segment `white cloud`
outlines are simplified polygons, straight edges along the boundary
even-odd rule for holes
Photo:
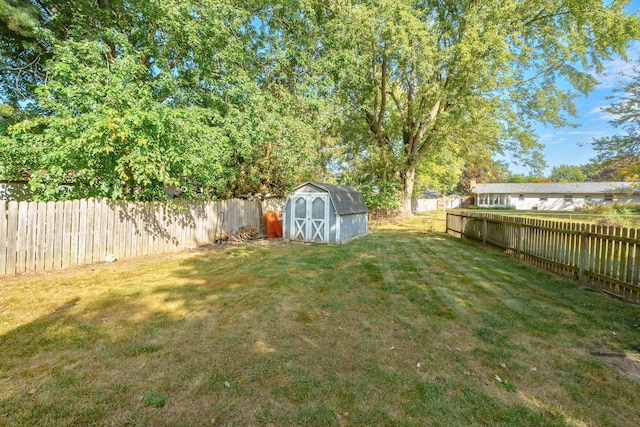
[[[595,107],[585,114],[585,117],[594,117],[594,120],[601,120],[609,122],[618,118],[619,117],[615,115],[604,110],[610,106],[608,105],[603,106]]]
[[[540,136],[539,138],[539,142],[545,145],[557,145],[562,144],[566,142],[566,138],[561,135],[565,135],[565,132],[559,131],[558,132],[545,134]]]
[[[598,116],[598,117],[602,114],[603,108],[604,107],[599,106],[594,108],[593,108],[585,114],[585,117],[589,117]]]
[[[573,131],[565,132],[566,135],[578,135],[576,136],[585,135],[593,135],[594,131],[586,130],[584,131]]]
[[[618,57],[611,61],[604,63],[604,70],[603,74],[595,75],[599,82],[598,88],[603,89],[608,89],[623,85],[630,80],[634,66],[640,57],[640,42],[636,42],[631,45],[627,52],[628,61]]]
[[[589,142],[594,138],[599,138],[613,134],[612,131],[600,129],[596,130],[566,131],[559,129],[557,132],[544,134],[539,137],[539,142],[546,146],[562,145],[564,144],[577,145],[581,146]]]

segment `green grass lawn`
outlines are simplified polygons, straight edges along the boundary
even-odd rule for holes
[[[0,281],[0,425],[174,425],[178,426],[215,425],[421,426],[488,425],[640,425],[638,400],[640,386],[592,352],[626,354],[633,358],[640,350],[640,309],[519,263],[507,256],[440,233],[422,232],[429,227],[419,218],[340,246],[274,243],[149,258]]]

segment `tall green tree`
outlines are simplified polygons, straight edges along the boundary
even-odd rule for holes
[[[105,183],[99,193],[119,197],[155,198],[161,185],[178,183],[200,195],[203,191],[215,196],[269,192],[281,193],[296,181],[317,173],[332,157],[329,138],[342,138],[342,176],[382,194],[401,194],[403,205],[408,211],[419,164],[432,153],[445,152],[469,159],[464,153],[513,151],[525,161],[535,160],[537,145],[532,129],[535,121],[561,125],[573,110],[572,95],[592,89],[602,61],[625,51],[628,40],[638,37],[638,18],[624,12],[626,1],[582,0],[351,0],[275,0],[263,3],[256,0],[0,0],[0,93],[4,105],[0,108],[0,149],[2,173],[27,174],[43,195],[53,197],[63,181],[86,194],[98,183]],[[111,170],[99,169],[96,160],[100,155]],[[574,92],[558,87],[559,79],[570,83]],[[115,124],[122,135],[112,139]]]
[[[600,165],[592,175],[590,180],[597,182],[616,181],[638,181],[640,178],[640,157],[631,157],[629,158],[620,158],[609,161],[607,161],[605,165]]]
[[[325,76],[336,83],[335,95],[339,97],[352,129],[358,128],[363,137],[346,141],[362,147],[366,139],[366,152],[377,166],[378,179],[401,186],[404,208],[408,213],[418,165],[428,152],[441,145],[481,144],[495,151],[511,150],[524,160],[539,147],[533,131],[535,121],[562,126],[576,109],[572,100],[576,93],[586,93],[593,89],[596,81],[591,72],[602,70],[602,62],[618,54],[624,56],[629,40],[639,38],[639,18],[624,11],[628,1],[576,0],[431,0],[307,1],[295,4],[284,29],[293,28],[298,35],[304,30],[317,38],[300,50],[301,57],[312,57],[323,63]],[[567,91],[558,81],[567,82],[573,89]],[[299,35],[301,42],[310,37]]]
[[[551,171],[549,178],[555,182],[583,182],[587,180],[587,176],[582,166],[571,165],[561,164],[563,165],[554,166]]]
[[[464,169],[456,188],[456,193],[466,195],[470,195],[474,184],[481,183],[499,183],[504,182],[508,174],[507,164],[482,157],[473,159],[469,159],[465,165]]]
[[[618,134],[592,140],[592,145],[597,154],[596,161],[606,166],[618,164],[616,169],[620,169],[619,164],[626,164],[628,169],[633,160],[640,158],[640,64],[634,68],[632,80],[623,88],[618,91],[621,95],[617,101],[608,106],[605,111],[616,117],[609,123],[623,132]],[[627,170],[626,175],[633,175],[632,170]],[[640,169],[636,169],[635,174],[639,173]]]
[[[162,186],[175,185],[185,188],[187,197],[222,197],[262,193],[281,194],[314,171],[320,148],[323,108],[308,101],[313,98],[279,75],[282,52],[273,35],[263,30],[257,14],[262,7],[258,2],[234,1],[85,0],[80,2],[57,0],[17,1],[8,3],[24,12],[24,19],[1,34],[4,54],[0,63],[0,89],[5,103],[1,111],[0,157],[3,175],[28,176],[40,197],[51,198],[97,195],[117,198],[148,199],[163,197]],[[8,18],[4,8],[0,8],[0,19]]]
[[[163,197],[162,189],[166,185],[182,186],[191,196],[200,188],[207,188],[213,193],[228,180],[233,171],[228,170],[235,154],[252,150],[246,141],[229,135],[229,128],[238,124],[211,126],[214,121],[225,123],[222,117],[214,116],[210,110],[192,106],[181,107],[156,101],[152,87],[143,81],[146,70],[140,62],[140,54],[133,52],[124,40],[119,42],[120,51],[117,58],[108,59],[110,47],[96,41],[68,42],[55,44],[52,49],[56,59],[46,64],[47,83],[39,86],[34,95],[38,106],[43,112],[8,127],[8,135],[0,146],[6,164],[29,171],[33,189],[44,198],[55,199],[70,197],[104,196],[115,198],[150,200]]]
[[[449,194],[454,190],[462,175],[465,164],[465,160],[453,151],[440,149],[439,151],[434,150],[426,154],[424,158],[420,161],[416,170],[416,178],[414,190],[414,196],[428,190],[434,190],[440,193]]]

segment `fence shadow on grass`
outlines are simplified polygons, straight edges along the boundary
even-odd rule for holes
[[[159,307],[150,307],[133,297],[112,294],[90,301],[74,298],[62,304],[49,313],[11,330],[0,336],[1,359],[0,364],[0,425],[39,425],[43,423],[62,425],[86,425],[103,423],[106,418],[116,425],[126,425],[145,418],[151,424],[161,423],[142,402],[143,395],[150,390],[161,395],[168,394],[172,386],[180,389],[185,378],[178,374],[181,365],[174,365],[176,359],[186,359],[197,344],[180,335],[190,321]]]

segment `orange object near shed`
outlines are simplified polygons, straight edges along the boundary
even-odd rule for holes
[[[280,221],[276,212],[270,210],[263,215],[263,219],[265,226],[268,239],[269,238],[282,238],[283,234],[282,225]]]

